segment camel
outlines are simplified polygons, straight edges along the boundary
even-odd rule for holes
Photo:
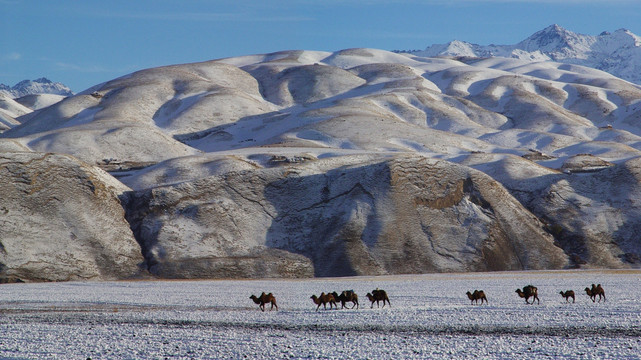
[[[521,298],[525,298],[526,304],[530,304],[528,301],[529,297],[533,297],[533,301],[531,304],[535,303],[534,302],[534,300],[537,300],[537,303],[540,304],[540,301],[538,297],[538,288],[531,285],[527,285],[522,289],[524,290],[518,289],[515,291]]]
[[[266,294],[263,291],[262,294],[258,297],[254,296],[256,295],[251,295],[250,297],[254,302],[254,303],[258,304],[260,309],[264,312],[265,310],[265,304],[270,303],[271,305],[270,312],[275,306],[278,311],[278,307],[276,303],[276,300],[272,293]]]
[[[324,292],[319,296],[313,295],[310,297],[317,306],[316,310],[317,312],[322,304],[324,308],[326,311],[326,306],[329,302],[331,311],[333,305],[334,306],[338,309],[334,296],[331,293],[325,294]]]
[[[595,286],[596,285],[592,283],[591,288],[585,288],[586,293],[594,303],[596,301],[596,297],[598,294],[599,298],[599,303],[603,297],[604,303],[606,300],[605,293],[603,288],[602,288],[601,284],[599,284]]]
[[[566,299],[566,302],[569,302],[569,298],[572,298],[573,300],[573,304],[575,301],[575,294],[573,290],[568,290],[564,292],[562,291],[560,291],[561,296]]]
[[[345,290],[339,295],[335,292],[332,293],[335,299],[341,302],[341,309],[345,308],[345,303],[350,302],[353,304],[351,310],[355,307],[358,309],[359,307],[358,297],[356,293],[352,290]]]
[[[373,308],[373,305],[375,301],[377,303],[377,307],[379,307],[379,302],[382,301],[383,303],[383,309],[386,301],[388,303],[391,308],[391,304],[385,290],[375,289],[371,293],[367,293],[366,296],[370,301],[371,303],[371,308]]]
[[[471,301],[471,305],[473,303],[478,303],[478,300],[481,300],[481,304],[483,304],[483,299],[487,304],[488,302],[488,301],[485,294],[483,290],[474,290],[473,294],[468,291],[466,294]]]

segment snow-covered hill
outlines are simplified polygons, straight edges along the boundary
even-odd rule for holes
[[[54,104],[69,96],[74,94],[68,87],[60,83],[55,83],[45,78],[41,78],[36,80],[24,80],[12,87],[0,83],[0,133],[21,123],[16,118],[44,108]]]
[[[604,32],[596,36],[579,34],[563,28],[558,25],[552,25],[513,45],[478,45],[459,40],[455,40],[445,44],[439,44],[428,46],[424,51],[413,51],[413,55],[424,56],[507,57],[533,61],[550,61],[581,65],[605,71],[623,79],[636,83],[641,85],[641,38],[630,31],[625,29],[617,29],[614,33]]]
[[[145,268],[159,277],[193,277],[326,276],[451,271],[505,270],[575,267],[641,267],[641,188],[641,87],[597,69],[549,61],[535,62],[511,58],[432,58],[373,49],[348,49],[335,52],[287,51],[142,70],[99,85],[43,109],[16,118],[21,123],[0,135],[0,148],[10,164],[18,164],[16,151],[68,154],[108,171],[129,189],[120,194],[127,221],[145,259]],[[25,177],[20,191],[54,201],[66,196]],[[0,168],[8,178],[27,172],[14,165]],[[5,265],[0,275],[17,277],[16,270]],[[0,254],[1,265],[11,256],[12,249]],[[117,212],[110,212],[111,222],[120,223]],[[89,217],[78,205],[79,219]],[[34,222],[25,214],[23,228]],[[59,239],[70,235],[59,228]],[[38,177],[46,168],[31,170]]]

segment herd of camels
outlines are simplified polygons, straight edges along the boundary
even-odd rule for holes
[[[310,297],[316,306],[316,311],[319,311],[321,304],[326,311],[328,303],[331,308],[338,309],[337,301],[341,303],[341,309],[345,308],[346,303],[353,303],[350,309],[359,308],[358,295],[352,290],[345,290],[340,295],[336,292],[327,293],[323,293],[319,296],[313,295]],[[535,299],[539,305],[540,303],[537,286],[528,285],[521,289],[515,289],[518,296],[525,299],[526,304],[534,304]],[[261,311],[265,311],[265,304],[271,304],[270,311],[274,309],[278,310],[275,296],[271,293],[266,294],[264,291],[260,296],[251,295],[250,297],[257,306],[258,304]],[[386,303],[391,307],[391,304],[385,291],[377,288],[366,295],[371,304],[372,309],[375,302],[379,308],[382,301],[384,308]],[[591,287],[586,287],[584,290],[593,302],[596,302],[596,297],[599,296],[599,302],[606,301],[605,292],[601,284],[596,285],[592,283]],[[472,292],[468,291],[466,294],[472,305],[479,302],[488,304],[487,298],[483,290],[475,290]],[[570,298],[575,302],[575,294],[573,290],[568,290],[559,292],[568,303]],[[531,297],[533,302],[528,302]]]

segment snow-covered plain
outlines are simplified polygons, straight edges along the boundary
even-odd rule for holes
[[[510,272],[280,280],[160,281],[41,283],[1,285],[0,290],[0,359],[95,359],[112,358],[135,359],[273,358],[472,358],[499,359],[523,357],[529,358],[638,359],[641,355],[641,301],[636,290],[641,284],[641,271],[583,271]],[[317,310],[310,299],[311,294],[352,288],[360,295],[361,309]],[[248,296],[262,291],[274,292],[281,310],[260,312]],[[371,308],[364,294],[378,287],[387,290],[392,307]],[[531,283],[539,288],[540,305],[528,305],[515,293],[515,289]],[[606,290],[607,302],[593,303],[581,289],[600,282]],[[464,292],[483,288],[489,299],[489,305],[471,305]],[[572,289],[577,293],[576,303],[565,303],[558,291]]]

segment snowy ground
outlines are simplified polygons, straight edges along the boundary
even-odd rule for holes
[[[546,271],[427,275],[294,280],[86,282],[0,285],[0,359],[108,359],[299,358],[313,359],[322,358],[473,358],[498,359],[523,357],[534,358],[641,359],[641,301],[637,290],[641,284],[641,271]],[[361,309],[317,311],[309,298],[312,294],[353,288],[361,297]],[[273,291],[281,310],[261,313],[248,296]],[[371,308],[364,294],[377,287],[387,290],[392,307]],[[541,305],[528,305],[515,294],[515,289],[531,283],[539,288]],[[606,290],[607,302],[593,304],[582,290],[592,283],[601,283]],[[464,292],[483,288],[489,299],[489,305],[471,305]],[[576,304],[566,304],[558,291],[572,289],[577,293]]]

